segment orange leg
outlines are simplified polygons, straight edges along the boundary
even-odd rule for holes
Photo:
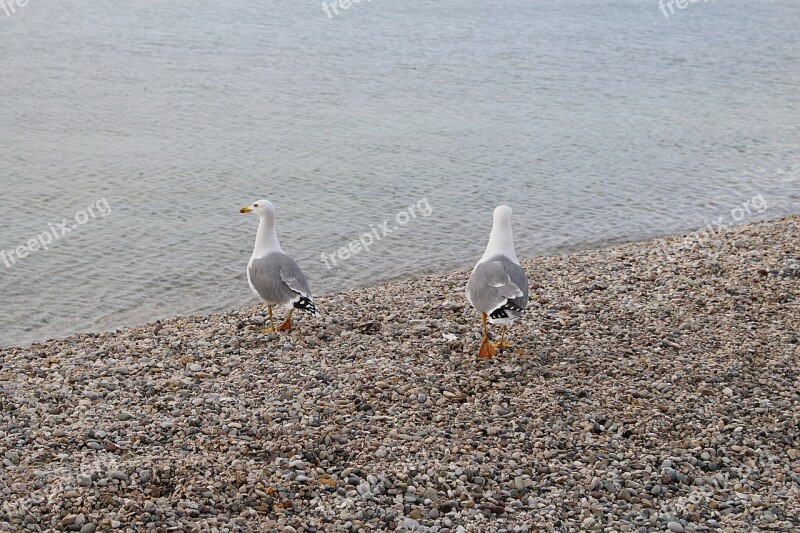
[[[483,332],[483,338],[481,346],[479,351],[478,358],[492,358],[495,353],[495,348],[489,340],[488,336],[487,323],[487,314],[482,312]]]
[[[288,315],[284,322],[280,325],[278,329],[279,331],[283,331],[290,330],[292,327],[291,319],[294,309],[294,308],[290,309],[290,310]]]
[[[508,343],[504,340],[507,327],[506,326],[502,326],[501,333],[501,339],[499,343],[493,343],[494,348],[499,348],[501,354],[502,354],[504,349],[510,347],[509,343]]]

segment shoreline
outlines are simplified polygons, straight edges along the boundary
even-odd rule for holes
[[[682,239],[705,230],[705,226],[697,229],[687,229],[674,233],[607,238],[553,247],[542,250],[541,255],[528,256],[522,263],[548,258],[580,254],[584,252],[599,251],[635,244],[645,245],[651,243]],[[0,344],[0,349],[22,348],[34,345],[63,340],[76,335],[96,335],[114,333],[133,328],[153,326],[158,322],[183,318],[200,318],[230,313],[245,309],[257,309],[259,304],[237,307],[205,311],[183,315],[170,315],[143,319],[137,322],[123,323],[115,327],[111,326],[106,329],[102,326],[81,331],[67,332],[39,340],[27,340],[8,345]],[[423,277],[441,277],[473,268],[474,264],[460,267],[453,265],[440,271],[430,272],[421,271],[413,274],[404,274],[381,279],[351,288],[317,293],[315,299],[331,296],[341,293],[362,290],[400,283]],[[755,224],[769,223],[800,215],[800,213],[781,214],[776,218],[757,219],[748,223],[728,227],[732,229]]]
[[[475,360],[480,336],[479,318],[463,298],[467,269],[318,296],[321,318],[298,317],[295,331],[279,335],[259,333],[266,310],[254,306],[216,314],[162,319],[157,333],[153,323],[104,333],[88,333],[0,350],[0,452],[5,476],[0,482],[0,532],[32,525],[71,530],[208,527],[220,530],[349,531],[359,530],[492,531],[506,530],[731,531],[762,528],[784,530],[800,527],[800,258],[800,214],[725,229],[717,238],[694,242],[682,235],[523,260],[532,288],[528,313],[508,330],[512,349],[488,362]]]

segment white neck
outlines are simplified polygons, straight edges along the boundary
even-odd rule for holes
[[[282,252],[276,233],[274,224],[274,220],[268,220],[267,217],[261,217],[257,231],[254,249],[252,257],[262,257],[273,252]]]
[[[493,225],[486,251],[479,262],[483,262],[493,257],[500,255],[506,256],[518,264],[518,260],[514,249],[512,228],[510,219],[496,221]]]

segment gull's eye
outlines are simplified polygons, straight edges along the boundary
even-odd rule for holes
[[[259,207],[259,205],[258,204],[254,204],[254,207]]]

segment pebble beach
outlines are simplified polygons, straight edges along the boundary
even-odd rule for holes
[[[362,531],[501,532],[521,531],[686,532],[800,531],[800,215],[702,234],[691,234],[522,261],[531,284],[528,312],[509,329],[510,349],[488,361],[475,358],[481,337],[479,316],[463,298],[469,270],[318,296],[321,318],[298,317],[291,333],[264,334],[266,308],[255,306],[221,314],[167,319],[154,324],[0,350],[0,531],[281,531],[285,532]]]

